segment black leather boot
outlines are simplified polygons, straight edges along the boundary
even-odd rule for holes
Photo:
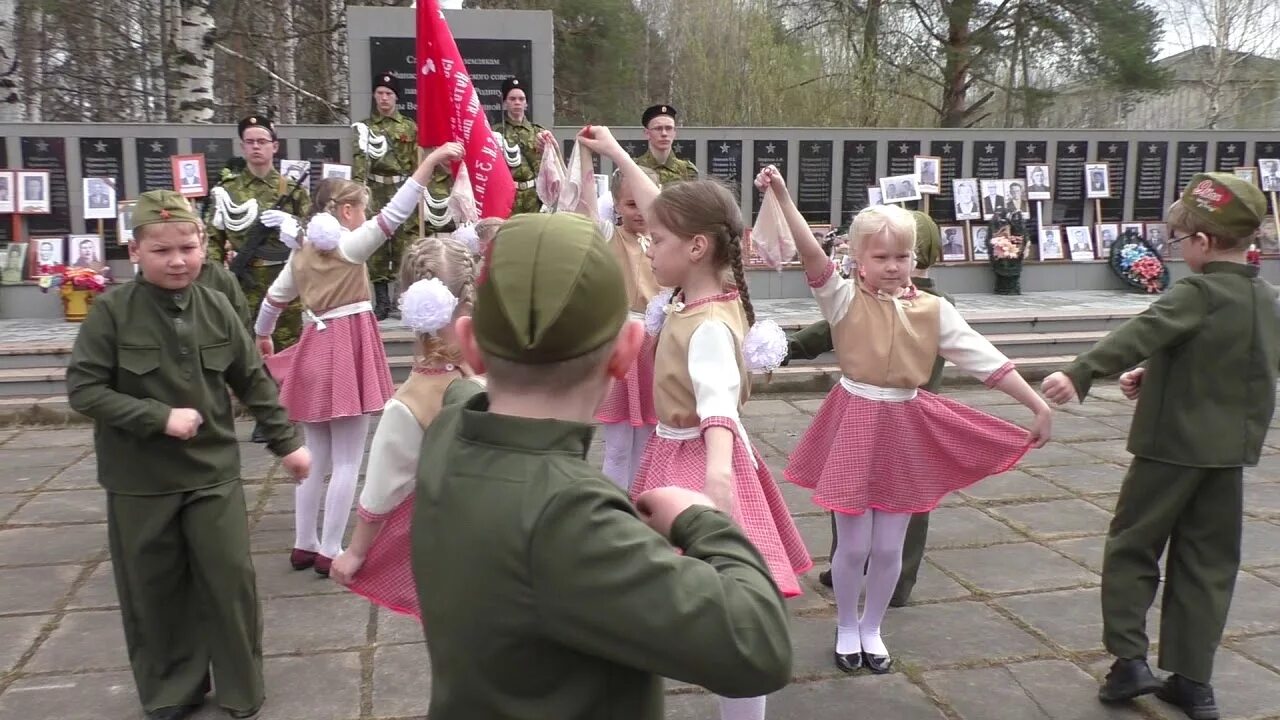
[[[390,315],[391,309],[390,296],[387,282],[374,283],[374,311],[376,319],[380,321],[387,319]]]
[[[1140,696],[1158,691],[1163,684],[1154,676],[1145,658],[1121,658],[1114,661],[1099,692],[1099,699],[1105,703],[1125,702]]]
[[[1168,678],[1164,685],[1156,693],[1157,697],[1166,702],[1178,707],[1192,720],[1217,720],[1220,716],[1213,689],[1209,684],[1196,682],[1182,676],[1175,674]]]

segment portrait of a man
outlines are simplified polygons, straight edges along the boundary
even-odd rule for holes
[[[956,179],[953,183],[953,194],[956,220],[981,220],[981,209],[978,203],[977,181],[973,179]]]
[[[99,239],[95,236],[83,236],[77,237],[73,236],[71,240],[73,251],[75,255],[72,265],[73,267],[92,268],[96,269],[102,267],[101,251],[99,247]]]
[[[965,259],[964,233],[963,227],[957,226],[945,226],[941,228],[942,234],[942,255],[944,260],[957,261]]]
[[[1109,172],[1107,163],[1086,163],[1085,167],[1086,185],[1086,198],[1091,199],[1105,199],[1110,197],[1111,193],[1109,185]]]
[[[24,278],[24,268],[26,259],[27,243],[11,243],[4,249],[5,263],[3,269],[0,273],[0,282],[7,284],[20,284]]]
[[[1051,189],[1048,165],[1029,165],[1026,169],[1027,179],[1027,197],[1032,200],[1046,200],[1051,199]]]

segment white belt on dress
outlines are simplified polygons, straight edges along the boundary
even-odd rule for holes
[[[655,432],[658,437],[669,440],[682,441],[696,440],[702,437],[702,427],[682,428],[676,428],[668,426],[660,422],[656,427]],[[753,467],[757,466],[752,446],[747,436],[746,431],[740,420],[734,419],[737,435],[746,448],[752,461]]]
[[[889,388],[853,381],[842,375],[839,382],[847,392],[870,400],[888,402],[905,402],[915,398],[917,394],[917,388]]]
[[[373,307],[371,301],[360,301],[331,309],[318,316],[311,309],[304,309],[303,314],[306,321],[315,324],[317,331],[323,331],[328,327],[323,320],[332,320],[365,312],[373,312]]]
[[[643,322],[646,320],[646,313],[642,311],[629,311],[629,315],[630,319],[635,320]]]

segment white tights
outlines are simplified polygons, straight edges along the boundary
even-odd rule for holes
[[[875,655],[889,655],[880,636],[881,625],[901,571],[903,544],[911,514],[868,510],[858,516],[835,512],[837,547],[831,563],[833,584],[837,603],[837,653],[850,654],[863,650]],[[864,587],[864,567],[865,571],[865,600],[862,615],[858,614],[859,599]]]
[[[603,472],[608,478],[625,491],[629,491],[638,471],[645,447],[654,430],[653,426],[634,427],[629,422],[603,424],[604,452]]]
[[[758,696],[747,698],[731,698],[719,697],[721,720],[765,720],[766,696]]]
[[[305,439],[312,461],[310,474],[295,490],[295,548],[316,552],[328,558],[336,558],[341,551],[343,538],[355,496],[360,468],[367,438],[370,416],[361,415],[334,419],[326,423],[304,423]],[[324,522],[322,534],[317,538],[318,518],[322,497],[324,501]],[[324,478],[332,472],[326,493]]]

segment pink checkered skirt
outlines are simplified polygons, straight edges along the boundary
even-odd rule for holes
[[[654,402],[654,372],[657,337],[646,334],[642,349],[623,380],[612,380],[609,390],[595,416],[596,420],[604,424],[629,423],[634,427],[655,426],[658,422]]]
[[[900,513],[918,513],[933,510],[945,495],[1012,468],[1030,448],[1027,430],[951,400],[922,390],[913,398],[902,402],[877,400],[855,395],[840,385],[834,387],[790,457],[784,476],[788,481],[813,490],[813,502],[827,509],[855,515],[871,509]]]
[[[280,384],[280,399],[291,421],[317,423],[339,418],[378,413],[395,391],[376,319],[370,311],[323,321],[327,328],[320,332],[314,323],[307,323],[297,344],[268,358],[266,362],[272,375]]]
[[[382,528],[370,547],[364,563],[348,588],[375,604],[401,614],[409,615],[422,620],[410,559],[411,544],[410,535],[415,497],[411,494],[390,512],[384,515],[373,515],[360,506],[357,511],[362,520],[384,520]]]
[[[735,430],[732,464],[733,468],[734,520],[763,556],[775,582],[786,598],[803,594],[797,576],[809,570],[813,563],[767,466],[756,450],[744,444]],[[680,487],[701,492],[704,488],[706,475],[706,447],[703,439],[677,440],[662,438],[655,434],[649,439],[631,494],[633,500],[648,489],[669,486]],[[731,423],[720,425],[733,429]]]

